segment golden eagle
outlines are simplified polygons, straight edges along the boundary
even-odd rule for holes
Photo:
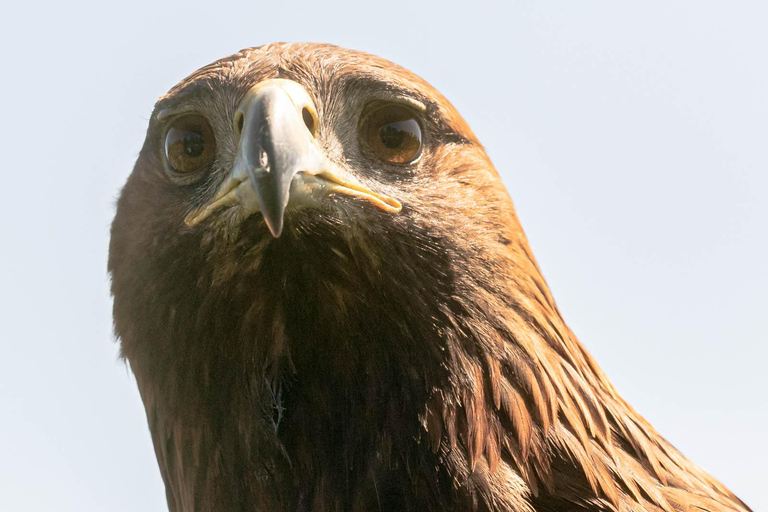
[[[115,325],[124,356],[137,377],[171,511],[330,511],[669,511],[749,511],[727,488],[675,450],[622,398],[563,321],[532,254],[504,186],[479,141],[449,102],[422,79],[388,61],[360,52],[319,44],[274,44],[242,51],[196,71],[157,102],[138,161],[119,198],[109,254]]]

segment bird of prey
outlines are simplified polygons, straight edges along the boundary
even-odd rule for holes
[[[291,43],[247,49],[201,68],[157,101],[137,163],[120,196],[112,229],[109,260],[116,336],[137,380],[171,512],[513,511],[742,512],[750,510],[724,486],[677,451],[623,399],[564,322],[537,265],[504,186],[478,139],[450,103],[420,77],[381,58],[328,45]]]

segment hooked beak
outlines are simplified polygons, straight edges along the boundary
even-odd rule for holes
[[[368,190],[350,174],[328,160],[315,141],[314,132],[317,125],[317,114],[312,101],[308,94],[298,83],[283,79],[272,79],[257,84],[245,95],[236,112],[234,129],[240,136],[237,156],[231,172],[212,200],[202,207],[190,213],[184,220],[192,228],[222,208],[239,206],[242,219],[260,210],[273,237],[280,237],[283,228],[285,208],[291,205],[319,205],[323,198],[332,193],[344,194],[362,199],[387,212],[396,213],[403,207],[396,199]]]

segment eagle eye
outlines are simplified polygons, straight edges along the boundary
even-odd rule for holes
[[[173,170],[179,173],[190,173],[200,171],[208,167],[214,160],[216,143],[213,131],[209,123],[205,117],[195,114],[189,114],[174,120],[165,137],[165,152],[168,163]]]
[[[382,160],[395,164],[408,164],[417,160],[421,153],[422,147],[422,133],[420,125],[412,109],[396,105],[386,105],[377,107],[363,116],[359,135],[362,143],[371,153]]]

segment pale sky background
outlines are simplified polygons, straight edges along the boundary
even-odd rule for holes
[[[422,75],[454,103],[486,146],[512,196],[535,253],[567,321],[626,398],[687,456],[717,476],[756,511],[768,509],[768,412],[766,360],[768,356],[768,201],[768,9],[766,2],[660,1],[625,2],[565,1],[492,3],[308,1],[163,3],[135,0],[116,6],[106,2],[28,2],[4,7],[0,26],[2,74],[0,249],[0,511],[166,511],[164,493],[134,379],[116,356],[106,269],[108,235],[114,201],[139,152],[154,101],[194,69],[243,48],[278,40],[325,41],[381,55]]]

